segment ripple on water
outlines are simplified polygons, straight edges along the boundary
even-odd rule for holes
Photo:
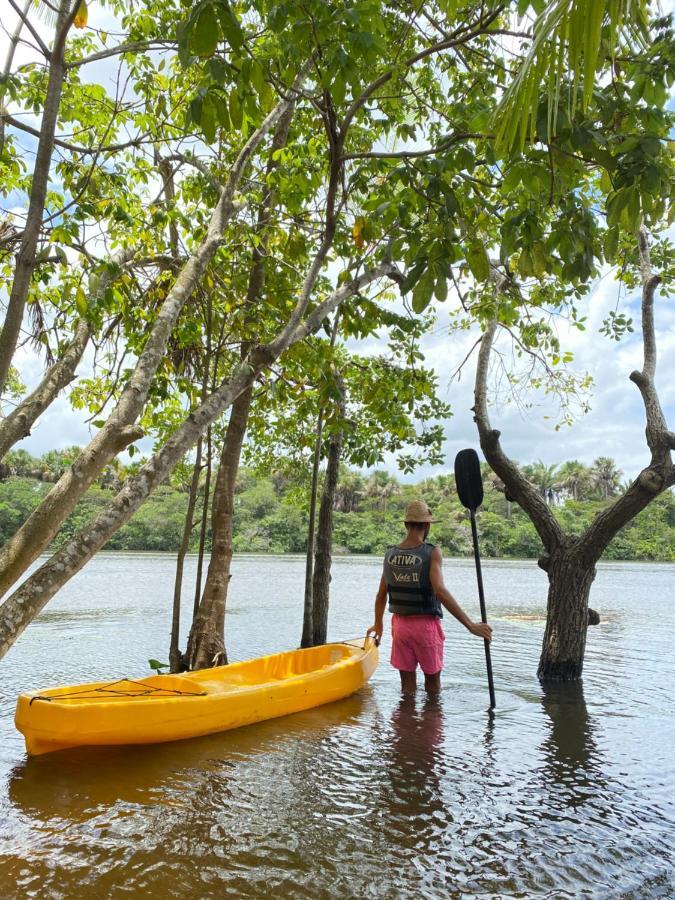
[[[26,760],[11,721],[16,693],[29,687],[146,673],[148,656],[163,658],[174,563],[161,557],[100,557],[78,577],[11,653],[0,689],[0,869],[4,897],[234,897],[501,898],[636,898],[673,896],[674,756],[673,664],[666,650],[675,629],[671,608],[664,603],[664,567],[600,569],[597,583],[603,624],[590,632],[585,684],[543,692],[534,677],[541,642],[544,583],[535,566],[486,564],[486,588],[496,627],[493,655],[498,704],[495,720],[485,717],[486,693],[481,645],[446,620],[446,672],[439,702],[400,700],[395,674],[387,666],[388,636],[383,643],[381,665],[368,688],[347,700],[295,716],[189,742],[145,748],[78,750]],[[296,645],[301,612],[302,559],[237,559],[230,602],[238,613],[228,619],[228,636],[233,660]],[[351,636],[370,620],[371,593],[379,574],[378,560],[339,559],[334,575],[330,632],[335,637]],[[472,567],[464,561],[449,563],[448,579],[469,608],[476,599]]]

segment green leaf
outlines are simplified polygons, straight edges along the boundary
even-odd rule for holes
[[[475,242],[470,244],[467,253],[467,262],[472,273],[477,281],[485,281],[489,278],[490,266],[488,256],[486,250],[481,242]]]
[[[194,53],[203,58],[212,56],[216,49],[221,34],[217,16],[212,5],[210,3],[203,6],[191,31],[190,38],[190,46]]]
[[[418,314],[422,313],[425,310],[432,298],[434,286],[434,274],[428,267],[418,282],[413,291],[412,302],[413,311]]]
[[[201,127],[207,143],[213,143],[216,135],[216,126],[217,110],[213,101],[213,95],[207,94],[202,103],[201,120]]]
[[[448,290],[447,279],[443,274],[437,278],[435,285],[434,292],[435,298],[441,302],[446,301]]]
[[[232,127],[237,130],[241,129],[243,118],[243,111],[236,88],[230,92],[229,101],[229,113]]]
[[[427,260],[423,259],[414,264],[413,266],[407,274],[400,286],[400,291],[403,296],[410,291],[418,282],[427,265]]]
[[[162,668],[169,668],[169,664],[160,662],[156,659],[152,658],[148,660],[149,667],[154,670],[159,672]]]
[[[81,317],[85,317],[88,312],[88,306],[87,299],[82,289],[78,288],[75,298],[75,303],[77,311]]]
[[[218,16],[223,33],[226,39],[230,45],[235,51],[239,51],[243,47],[244,37],[239,21],[228,3],[223,0],[218,6]]]

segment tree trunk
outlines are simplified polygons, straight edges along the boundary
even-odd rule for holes
[[[57,13],[55,42],[49,58],[48,82],[31,185],[29,205],[19,251],[16,258],[15,272],[5,317],[0,336],[0,394],[3,393],[22,324],[26,302],[35,268],[36,254],[42,223],[48,187],[55,133],[65,72],[64,60],[66,39],[72,23],[69,0],[61,0]]]
[[[172,624],[169,655],[171,673],[176,673],[182,670],[182,655],[179,649],[179,640],[182,582],[185,557],[189,548],[190,539],[194,525],[194,515],[202,466],[202,436],[197,441],[195,462],[190,487],[188,504],[181,544],[178,551],[177,558],[173,603]]]
[[[246,432],[252,396],[252,386],[239,395],[232,406],[213,494],[212,533],[212,550],[204,591],[197,615],[193,622],[188,642],[187,662],[190,669],[198,669],[228,663],[224,637],[225,612],[228,588],[231,575],[234,493],[242,446]]]
[[[581,678],[583,667],[587,629],[589,620],[588,605],[590,590],[596,574],[595,563],[580,554],[575,544],[573,548],[562,546],[555,551],[547,562],[549,582],[546,625],[537,675],[541,681],[571,681]]]
[[[326,643],[331,573],[332,551],[333,514],[339,471],[343,434],[341,430],[330,437],[328,456],[318,523],[313,581],[313,627],[312,644],[315,646]],[[342,397],[339,410],[340,418],[344,416],[344,386],[338,375],[338,385]]]
[[[305,648],[313,645],[314,624],[313,619],[314,607],[313,594],[314,558],[316,547],[316,512],[318,496],[319,474],[321,455],[323,420],[323,407],[319,412],[316,429],[316,435],[310,491],[309,518],[308,526],[304,591],[303,626],[301,641],[301,647]]]
[[[206,535],[208,524],[208,513],[210,501],[210,490],[213,454],[212,449],[212,430],[210,426],[207,431],[207,436],[206,440],[207,446],[206,474],[204,488],[203,504],[201,518],[200,533],[193,610],[193,620],[197,616],[201,597],[201,584],[206,541]]]

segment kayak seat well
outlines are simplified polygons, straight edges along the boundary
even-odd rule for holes
[[[353,648],[331,645],[326,645],[294,653],[272,656],[240,663],[233,663],[215,670],[204,670],[203,678],[200,672],[191,673],[190,681],[208,689],[221,690],[244,688],[268,683],[277,682],[320,671],[352,657],[355,652]]]

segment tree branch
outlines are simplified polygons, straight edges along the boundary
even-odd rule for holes
[[[123,44],[94,53],[89,56],[82,59],[66,62],[65,67],[67,70],[74,69],[105,58],[129,52],[133,52],[151,49],[154,47],[166,48],[170,43],[166,41],[149,40],[147,41],[139,41]]]
[[[409,68],[428,56],[463,44],[485,32],[496,18],[500,15],[504,8],[503,6],[498,6],[475,25],[461,33],[460,29],[448,39],[432,45],[405,60],[402,66]],[[393,76],[397,69],[390,69],[366,86],[361,95],[354,100],[348,109],[340,130],[340,135],[343,143],[352,120],[358,111],[368,100],[377,89],[387,83]]]
[[[487,461],[503,482],[509,495],[522,507],[532,521],[549,555],[563,541],[563,532],[551,511],[537,491],[502,450],[500,443],[500,432],[492,429],[488,415],[487,396],[487,381],[491,351],[498,322],[494,319],[486,327],[481,341],[476,368],[474,417],[479,433],[480,444]]]
[[[463,132],[459,132],[447,138],[437,146],[417,151],[379,152],[350,153],[342,156],[342,160],[346,161],[354,159],[411,159],[420,158],[443,152],[456,143],[464,140],[485,138],[486,136],[479,133]]]
[[[638,233],[638,244],[642,285],[642,325],[644,356],[642,371],[633,371],[629,377],[638,386],[644,403],[646,418],[646,440],[652,455],[652,463],[662,463],[664,455],[672,449],[672,436],[669,432],[654,383],[656,368],[657,355],[653,308],[655,292],[661,277],[654,273],[651,264],[648,239],[645,227],[641,226]]]
[[[641,225],[637,236],[642,284],[642,324],[644,359],[642,371],[633,371],[629,377],[639,388],[644,403],[646,418],[646,438],[651,454],[650,465],[643,469],[624,494],[597,516],[582,536],[582,545],[595,553],[596,560],[620,529],[630,521],[658,495],[675,483],[675,467],[672,462],[671,452],[675,447],[675,435],[668,430],[654,382],[657,356],[653,309],[655,291],[661,279],[652,270],[646,229]]]
[[[54,145],[78,154],[85,155],[97,155],[103,153],[116,152],[133,147],[139,146],[150,141],[146,136],[143,137],[135,138],[123,143],[105,146],[90,147],[74,144],[57,137],[52,141]],[[31,126],[24,123],[9,114],[0,111],[0,118],[5,123],[19,130],[38,138],[41,136],[41,130],[36,129]]]
[[[28,14],[22,10],[20,8],[13,0],[8,0],[8,1],[23,24],[31,33],[44,57],[48,60],[51,58],[51,53],[49,49],[43,41],[39,34],[30,21]]]
[[[91,335],[91,326],[85,322],[79,322],[75,335],[60,359],[51,366],[40,383],[32,393],[20,403],[12,413],[0,421],[0,460],[16,442],[30,435],[33,424],[58,395],[74,378],[76,368],[80,361]]]

